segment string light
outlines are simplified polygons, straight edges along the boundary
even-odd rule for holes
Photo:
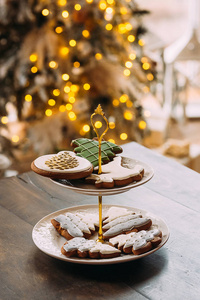
[[[43,17],[44,16],[48,16],[50,12],[48,9],[43,9],[42,12]]]
[[[96,121],[95,124],[94,124],[97,129],[100,129],[102,126],[102,122],[98,121]]]
[[[138,125],[139,129],[144,130],[145,129],[147,125],[145,121],[143,120],[141,120]]]
[[[68,3],[67,2],[66,0],[58,0],[58,2],[57,2],[59,6],[64,6]]]
[[[66,106],[64,105],[60,105],[59,108],[60,113],[61,112],[65,112],[66,108]]]
[[[90,126],[88,124],[84,124],[86,125],[83,125],[82,129],[84,133],[86,133],[90,131]]]
[[[72,47],[75,47],[76,45],[76,41],[72,39],[72,40],[69,41],[69,45]]]
[[[115,127],[115,123],[113,122],[109,122],[109,127],[110,129],[114,129]]]
[[[141,60],[142,63],[144,63],[148,62],[148,58],[146,57],[142,57]]]
[[[131,100],[127,100],[126,103],[127,108],[131,108],[133,105],[132,101]]]
[[[89,83],[85,83],[83,86],[84,90],[89,90],[90,88],[90,84]]]
[[[125,111],[124,114],[124,118],[127,120],[132,120],[133,118],[133,114],[129,111]]]
[[[126,140],[128,137],[129,136],[125,133],[121,133],[120,136],[121,141],[122,140]]]
[[[140,46],[144,46],[145,45],[145,41],[143,39],[139,39],[138,43]]]
[[[17,135],[13,135],[11,139],[13,141],[11,142],[17,143],[19,140],[19,136]]]
[[[72,111],[71,110],[68,114],[68,116],[71,121],[75,121],[77,117],[76,118],[76,114]]]
[[[52,115],[52,110],[51,109],[47,109],[45,112],[45,115],[48,117]]]
[[[119,99],[121,103],[125,103],[128,99],[128,95],[126,94],[125,94],[121,95],[121,97]]]
[[[99,2],[99,7],[101,10],[105,10],[107,6],[106,1],[102,0]]]
[[[126,77],[130,76],[131,73],[130,70],[126,69],[125,68],[124,72],[123,72]]]
[[[113,14],[113,8],[109,7],[106,8],[106,13],[109,14]]]
[[[8,122],[8,117],[7,116],[3,116],[1,119],[1,123],[3,124],[7,124]]]
[[[73,108],[72,104],[68,103],[68,105],[67,103],[65,107],[67,108],[65,109],[69,111],[72,110],[72,106]]]
[[[55,32],[59,34],[63,32],[63,28],[60,26],[59,26],[55,28]]]
[[[75,68],[79,68],[80,66],[80,62],[76,61],[75,63],[74,61],[74,66]]]
[[[130,52],[129,57],[131,60],[135,60],[136,58],[136,54],[135,53],[131,53]]]
[[[69,52],[69,48],[67,47],[61,47],[60,52],[61,56],[66,56]]]
[[[118,99],[113,99],[112,103],[114,107],[120,106],[119,105],[120,103]]]
[[[105,29],[109,31],[112,30],[113,26],[113,25],[109,23],[107,24],[106,24],[105,28],[107,28]]]
[[[131,43],[135,41],[135,36],[133,35],[128,35],[127,40]]]
[[[32,100],[32,96],[30,94],[26,94],[28,95],[25,95],[25,101],[27,102],[31,102]]]
[[[65,86],[64,88],[64,92],[67,93],[71,92],[70,91],[70,87],[69,86]]]
[[[127,29],[126,31],[126,27],[125,24],[122,23],[118,25],[118,31],[122,34],[126,33]]]
[[[50,106],[54,106],[56,103],[57,102],[53,99],[49,99],[48,102],[48,103]]]
[[[144,70],[148,70],[150,68],[150,64],[147,62],[145,62],[145,64],[144,62],[142,66]]]
[[[75,4],[74,8],[76,11],[80,11],[81,9],[81,5],[79,4]]]
[[[71,96],[70,98],[69,96],[69,101],[72,105],[75,101],[75,97]]]
[[[83,29],[82,34],[85,38],[88,38],[90,36],[90,32],[88,30],[84,30]]]
[[[69,75],[65,73],[66,74],[62,74],[62,78],[65,82],[66,81],[69,79]]]
[[[31,62],[36,62],[38,57],[37,58],[37,54],[35,53],[34,53],[30,55],[29,58]]]
[[[91,4],[93,1],[94,0],[86,0],[87,3]]]
[[[54,89],[53,92],[54,97],[55,96],[59,96],[60,94],[60,90],[58,89]]]
[[[120,9],[120,13],[123,15],[127,14],[127,12],[128,12],[126,7],[121,7]]]
[[[101,60],[102,58],[102,54],[101,53],[97,53],[96,52],[95,57],[97,60]]]
[[[154,77],[152,73],[148,73],[147,75],[147,79],[150,81],[151,81],[155,78]]]
[[[144,86],[143,89],[144,93],[148,93],[149,91],[149,87],[148,86]]]
[[[108,140],[110,143],[114,143],[115,145],[115,140],[111,138],[112,139],[108,139]]]
[[[127,61],[126,60],[125,65],[127,68],[132,68],[133,64],[131,61]]]
[[[49,67],[54,69],[57,68],[57,63],[54,61],[50,61],[49,63]]]
[[[78,93],[79,87],[79,86],[74,84],[71,86],[71,91],[76,93],[77,91]]]
[[[31,69],[32,74],[33,73],[37,73],[38,69],[36,66],[33,66]]]
[[[69,12],[65,10],[63,11],[62,12],[62,17],[66,19],[67,17],[68,19],[69,13]]]

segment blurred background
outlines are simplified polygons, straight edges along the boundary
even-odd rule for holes
[[[70,144],[71,140],[79,137],[94,138],[94,133],[91,127],[90,117],[97,105],[101,105],[109,121],[110,128],[105,138],[120,145],[128,142],[135,141],[157,152],[167,156],[200,173],[200,0],[171,0],[167,1],[157,0],[142,0],[138,1],[128,0],[27,0],[0,0],[0,177],[6,177],[30,170],[30,162],[40,155],[57,152],[64,149],[71,149]]]

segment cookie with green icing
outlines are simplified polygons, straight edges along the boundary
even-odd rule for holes
[[[77,155],[78,156],[85,158],[90,161],[93,165],[94,167],[98,166],[99,141],[85,138],[78,138],[80,139],[72,140],[71,145],[74,149],[74,151]],[[101,150],[102,164],[108,163],[108,162],[112,160],[115,155],[122,152],[122,148],[113,143],[106,141],[102,141],[101,146]]]

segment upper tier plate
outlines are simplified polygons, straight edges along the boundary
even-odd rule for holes
[[[148,165],[147,164],[137,160],[131,158],[123,157],[122,158],[122,163],[126,165],[129,165],[132,169],[136,164],[140,164],[144,169],[144,174],[143,179],[137,182],[134,182],[128,185],[119,187],[115,187],[110,189],[98,189],[92,184],[88,184],[83,180],[75,180],[71,181],[63,179],[59,179],[53,180],[52,181],[57,184],[68,189],[70,189],[78,193],[94,196],[98,196],[100,195],[104,196],[109,195],[113,195],[125,192],[129,190],[145,183],[151,179],[153,177],[154,173],[153,168]]]

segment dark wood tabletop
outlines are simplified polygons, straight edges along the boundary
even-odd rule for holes
[[[31,172],[25,173],[18,176],[0,180],[0,270],[0,300],[27,299],[78,299],[107,299],[140,300],[144,299],[179,300],[195,300],[200,299],[200,175],[170,159],[162,156],[134,142],[123,146],[123,155],[129,157],[143,161],[153,167],[155,174],[153,178],[145,184],[121,194],[103,197],[103,204],[113,204],[133,207],[145,210],[160,217],[168,226],[170,233],[169,239],[163,247],[150,255],[133,261],[109,265],[87,265],[70,263],[52,257],[39,250],[32,241],[32,231],[35,224],[46,215],[60,209],[79,205],[98,204],[97,196],[82,195],[61,187],[53,183],[48,179]]]

